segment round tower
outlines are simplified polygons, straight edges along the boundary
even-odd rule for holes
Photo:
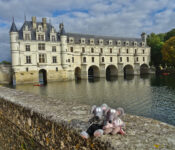
[[[18,31],[15,24],[14,19],[13,20],[10,31],[10,40],[11,52],[12,62],[12,66],[16,66],[19,65],[19,45],[18,40],[19,34],[18,36]]]
[[[66,69],[68,67],[67,58],[67,36],[65,32],[63,23],[61,23],[59,27],[60,27],[60,33],[61,47],[61,62],[63,69]]]

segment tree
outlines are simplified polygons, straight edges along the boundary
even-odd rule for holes
[[[164,61],[169,65],[175,66],[175,37],[171,37],[170,39],[166,41],[162,48],[162,52],[161,50],[162,54],[163,60]]]
[[[173,29],[168,32],[166,34],[164,38],[164,41],[166,41],[170,39],[171,37],[175,36],[175,29]]]
[[[164,43],[164,42],[161,41],[160,36],[162,39],[162,35],[157,35],[154,33],[150,33],[152,34],[148,35],[147,42],[148,46],[152,47],[151,48],[151,64],[155,65],[153,66],[158,66],[163,63],[162,61],[162,57],[161,50]]]

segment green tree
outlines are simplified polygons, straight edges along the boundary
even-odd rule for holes
[[[170,39],[171,37],[175,36],[175,29],[173,29],[168,32],[166,34],[164,38],[164,41],[166,41]]]
[[[0,62],[0,64],[10,64],[12,63],[7,61],[4,61]]]
[[[148,35],[147,42],[148,46],[152,47],[151,48],[151,64],[155,65],[153,66],[158,66],[163,63],[162,60],[162,55],[161,50],[164,43],[164,42],[161,41],[161,39],[163,35],[159,36],[161,35],[157,35],[154,33],[150,33],[152,34]]]
[[[161,50],[162,54],[163,60],[164,61],[169,65],[175,66],[175,36],[173,37],[170,38],[170,39],[166,41],[162,48],[162,52]]]

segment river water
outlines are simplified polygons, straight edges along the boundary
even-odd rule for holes
[[[22,85],[18,85],[14,88],[21,90],[30,92],[44,96],[52,97],[54,98],[61,99],[64,101],[75,101],[84,104],[95,105],[93,104],[99,105],[105,103],[114,108],[120,107],[124,108],[126,113],[143,116],[156,119],[170,124],[175,125],[175,76],[160,76],[149,75],[145,76],[129,76],[125,78],[121,77],[108,79],[103,78],[97,79],[73,81],[61,82],[48,83],[47,85],[42,87],[34,86],[32,84]]]

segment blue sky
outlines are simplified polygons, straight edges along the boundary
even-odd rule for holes
[[[9,32],[10,27],[12,22],[12,17],[14,16],[17,27],[19,30],[22,25],[24,21],[24,13],[26,16],[27,20],[31,20],[32,15],[37,17],[37,21],[41,21],[42,17],[47,17],[47,21],[51,20],[51,22],[55,27],[58,32],[59,23],[63,21],[64,23],[66,32],[75,32],[89,34],[108,35],[126,37],[140,37],[141,32],[145,32],[148,34],[152,32],[159,33],[166,32],[170,30],[175,27],[175,1],[173,0],[111,0],[46,0],[0,0],[0,61],[5,60],[9,61],[11,57],[10,55]]]

